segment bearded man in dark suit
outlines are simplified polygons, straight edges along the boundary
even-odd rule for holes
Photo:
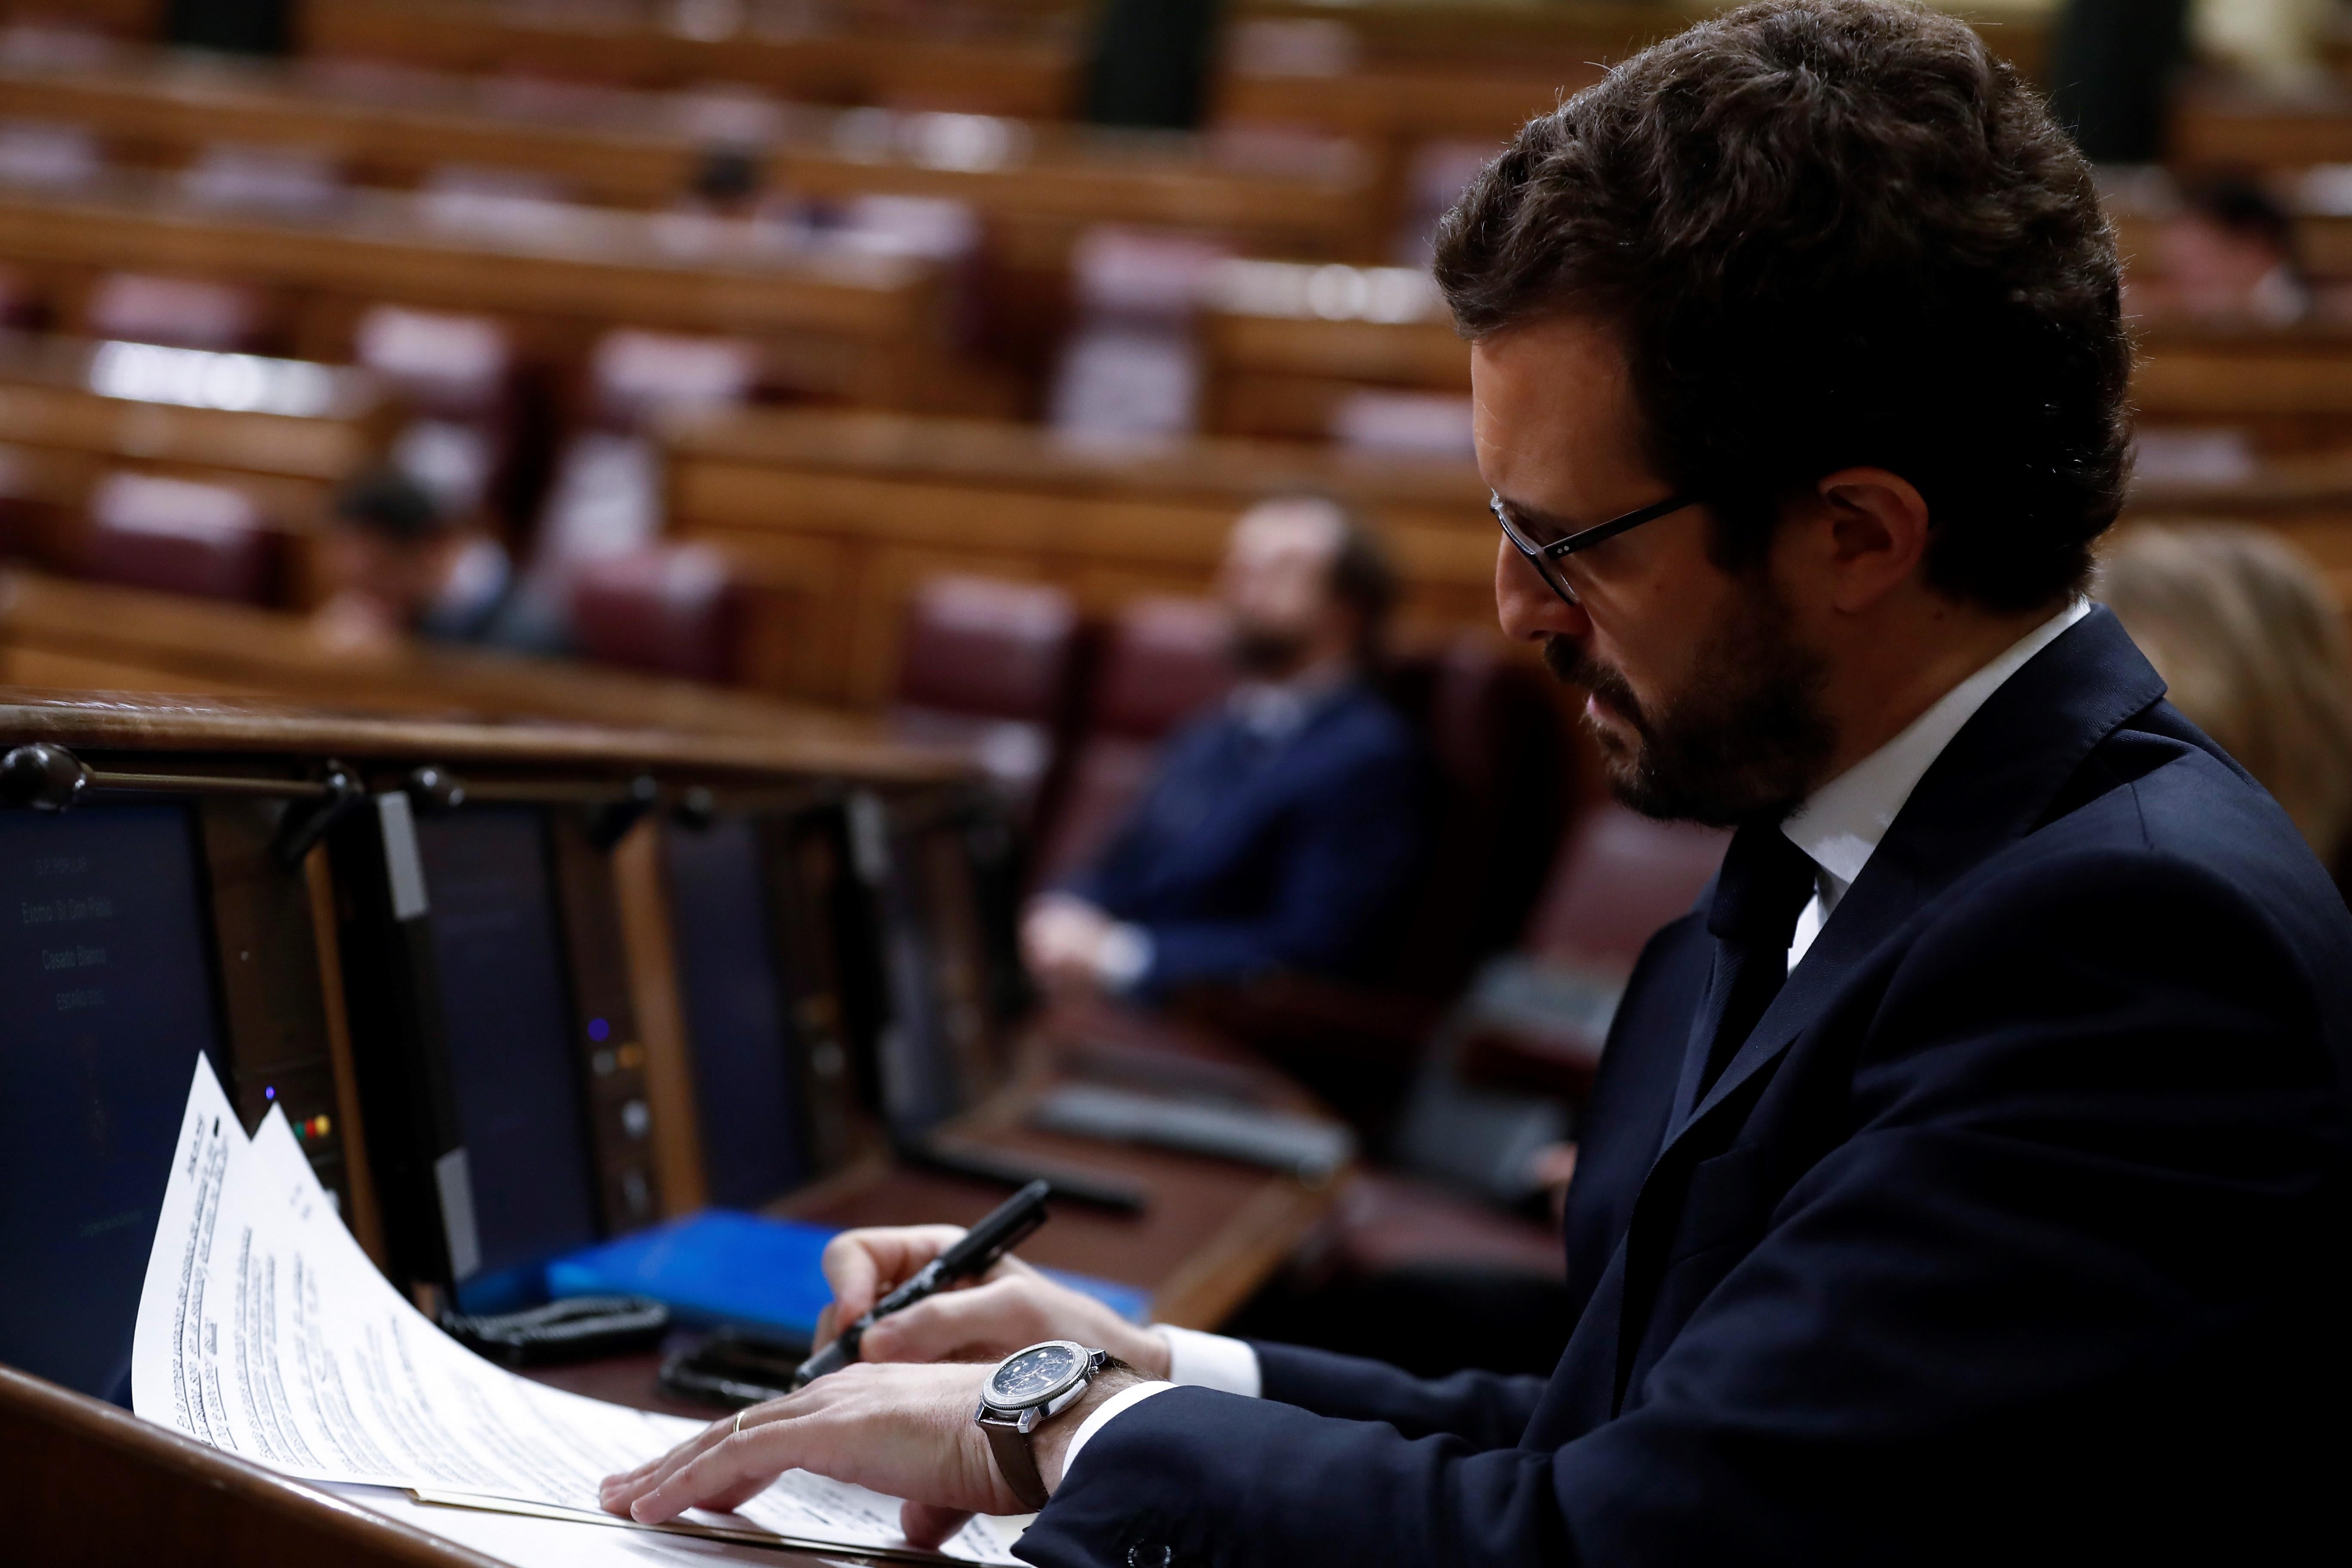
[[[1580,686],[1620,796],[1642,810],[1737,829],[1717,883],[1643,955],[1613,1026],[1566,1219],[1573,1336],[1551,1377],[1415,1379],[1370,1362],[1119,1321],[1017,1266],[887,1321],[856,1367],[610,1483],[607,1505],[658,1519],[805,1465],[907,1496],[909,1534],[935,1540],[961,1510],[1009,1511],[1049,1495],[1018,1551],[1044,1565],[2273,1560],[2334,1528],[2342,1480],[2352,916],[2276,803],[2165,700],[2162,682],[2086,589],[2091,547],[2123,500],[2129,361],[2116,252],[2085,163],[2032,91],[1959,21],[1881,0],[1767,0],[1655,46],[1523,132],[1445,222],[1437,272],[1473,349],[1479,459],[1505,532],[1496,582],[1502,623]],[[1025,1433],[1039,1484],[970,1416],[992,1369],[956,1363],[1053,1335],[1120,1358]],[[918,1228],[848,1234],[827,1258],[841,1313],[856,1313],[956,1233]]]

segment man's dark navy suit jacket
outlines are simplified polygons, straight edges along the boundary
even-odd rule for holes
[[[1566,1224],[1574,1335],[1549,1380],[1468,1373],[1425,1383],[1370,1362],[1260,1344],[1265,1399],[1182,1387],[1149,1399],[1099,1431],[1020,1548],[1038,1564],[1591,1563],[2282,1560],[2263,1553],[2299,1527],[2342,1543],[2347,1420],[2347,1069],[2352,1058],[2352,915],[2280,807],[2162,699],[2162,683],[2108,613],[2095,609],[2000,688],[1931,768],[1758,1027],[1679,1125],[1671,1104],[1713,957],[1703,919],[1685,916],[1649,944],[1613,1027]]]
[[[1092,868],[1071,882],[1070,891],[1151,932],[1154,959],[1139,987],[1148,995],[1197,981],[1242,981],[1280,968],[1344,976],[1360,969],[1395,920],[1422,854],[1427,766],[1405,721],[1367,685],[1353,682],[1328,695],[1292,733],[1275,742],[1255,738],[1238,718],[1221,708],[1179,732],[1139,806]]]

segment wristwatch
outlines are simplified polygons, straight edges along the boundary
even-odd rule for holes
[[[1070,1406],[1112,1359],[1103,1350],[1090,1350],[1076,1342],[1057,1340],[1040,1342],[1013,1353],[994,1368],[984,1385],[975,1419],[988,1437],[996,1464],[1016,1498],[1030,1510],[1041,1510],[1049,1500],[1031,1445],[1031,1435],[1039,1424]]]

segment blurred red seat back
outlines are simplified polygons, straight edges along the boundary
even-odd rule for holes
[[[907,739],[965,751],[997,783],[1019,820],[1029,823],[1056,773],[1066,734],[1079,654],[1079,622],[1071,596],[1057,587],[991,578],[947,575],[924,582],[910,600],[904,626],[896,686],[887,716],[893,731]]]
[[[1564,721],[1546,678],[1490,637],[1465,633],[1396,658],[1382,679],[1390,700],[1421,737],[1433,765],[1434,791],[1423,881],[1399,938],[1393,976],[1397,988],[1432,995],[1449,995],[1464,983],[1478,961],[1520,936],[1573,801]]]
[[[1077,631],[1077,614],[1068,594],[1052,586],[972,576],[939,576],[921,584],[908,605],[892,707],[1052,723],[1059,718],[1066,701]]]
[[[223,352],[260,352],[268,347],[272,324],[269,302],[260,290],[241,285],[130,272],[112,272],[102,276],[93,284],[84,310],[84,325],[89,336]]]
[[[1688,910],[1720,863],[1729,835],[1725,831],[1688,824],[1656,822],[1605,798],[1584,812],[1563,841],[1522,944],[1534,955],[1557,962],[1618,973],[1629,973],[1643,947],[1657,930]]]
[[[277,585],[279,542],[250,496],[232,487],[119,471],[103,479],[92,492],[87,526],[79,542],[79,563],[82,574],[94,580],[190,595],[261,605],[272,602]]]
[[[740,594],[723,556],[706,546],[663,544],[583,563],[574,570],[571,591],[574,638],[584,658],[657,674],[716,683],[730,682],[737,673],[740,620]]]
[[[1173,730],[1224,696],[1234,679],[1226,651],[1226,625],[1223,613],[1208,600],[1146,596],[1125,605],[1098,633],[1098,649],[1083,708],[1083,722],[1052,817],[1040,829],[1035,879],[1050,883],[1077,871],[1104,846],[1150,780],[1161,743]]]

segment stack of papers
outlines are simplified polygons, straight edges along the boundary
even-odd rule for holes
[[[426,1320],[375,1268],[341,1224],[278,1110],[247,1140],[210,1067],[200,1056],[137,1316],[131,1375],[134,1412],[200,1441],[305,1480],[404,1489],[418,1501],[530,1515],[572,1540],[584,1523],[643,1529],[595,1509],[600,1478],[644,1462],[700,1430],[703,1424],[596,1401],[535,1384],[472,1354]],[[690,1514],[679,1534],[877,1556],[1007,1563],[1024,1520],[975,1520],[939,1553],[915,1552],[898,1531],[898,1500],[803,1471],[791,1471],[734,1515]],[[478,1531],[439,1529],[424,1509],[410,1521],[466,1540]],[[551,1535],[547,1561],[571,1561]]]

